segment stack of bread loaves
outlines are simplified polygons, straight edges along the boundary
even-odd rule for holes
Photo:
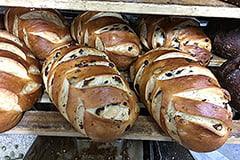
[[[128,22],[120,14],[116,13],[100,12],[85,12],[85,13],[75,18],[71,26],[71,33],[74,40],[78,41],[78,43],[83,44],[87,46],[94,47],[99,50],[105,52],[109,56],[110,60],[114,62],[119,69],[127,69],[130,65],[138,56],[140,54],[141,48],[140,42],[138,37],[133,30],[129,26]]]
[[[5,131],[15,126],[22,117],[23,112],[31,108],[33,104],[37,101],[41,93],[41,83],[42,83],[40,70],[40,66],[36,59],[31,55],[31,53],[23,44],[18,38],[12,35],[5,31],[0,30],[0,132]]]
[[[120,74],[114,64],[110,61],[105,53],[92,48],[66,45],[52,51],[50,55],[45,62],[43,68],[43,78],[46,89],[51,99],[65,118],[73,125],[76,130],[96,141],[110,141],[118,138],[123,132],[131,127],[137,118],[139,110],[136,101],[135,95],[129,88],[127,83]]]
[[[21,39],[37,58],[44,60],[48,56],[50,51],[59,46],[66,44],[71,41],[71,37],[67,26],[63,16],[56,10],[46,9],[42,9],[20,8],[9,8],[5,14],[5,28],[11,33],[12,33]]]
[[[227,139],[230,133],[232,125],[232,114],[230,106],[228,104],[230,97],[229,93],[225,90],[221,88],[215,76],[206,68],[202,64],[206,65],[211,55],[206,58],[202,59],[202,52],[187,52],[188,45],[206,50],[211,48],[210,40],[200,32],[197,28],[187,29],[192,22],[192,19],[169,19],[167,24],[170,30],[161,27],[149,30],[153,26],[161,26],[164,19],[160,18],[161,19],[144,25],[145,30],[149,31],[150,38],[146,39],[142,36],[142,41],[148,48],[151,44],[152,47],[162,46],[169,47],[168,49],[161,48],[157,48],[140,57],[131,68],[131,77],[134,82],[134,87],[141,99],[147,107],[150,113],[165,133],[186,147],[192,150],[201,152],[212,151],[220,147]],[[160,24],[154,24],[158,21]],[[145,32],[141,34],[145,36]],[[183,32],[180,30],[186,30]],[[179,50],[185,51],[180,52]]]

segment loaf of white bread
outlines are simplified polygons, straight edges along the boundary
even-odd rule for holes
[[[53,49],[62,45],[67,44],[71,41],[71,38],[69,30],[63,16],[56,10],[50,9],[45,9],[23,8],[10,8],[6,10],[5,17],[5,26],[6,30],[20,38],[32,52],[35,56],[41,60],[45,59]]]
[[[114,62],[119,69],[123,70],[128,68],[132,62],[136,60],[141,51],[141,47],[139,38],[135,33],[133,29],[130,27],[128,22],[123,18],[121,14],[117,13],[105,12],[85,12],[74,19],[71,26],[71,34],[74,40],[75,40],[80,44],[98,49],[98,50],[103,51],[109,56],[110,60]]]
[[[8,130],[15,126],[18,123],[22,116],[24,111],[29,110],[37,100],[41,94],[41,87],[42,81],[41,77],[40,66],[37,60],[33,56],[28,48],[16,37],[6,31],[0,30],[0,133]]]
[[[43,65],[42,74],[45,86],[50,98],[64,117],[69,121],[76,130],[92,139],[96,141],[111,141],[120,137],[123,133],[123,132],[131,127],[137,118],[139,110],[136,100],[136,96],[130,89],[127,83],[118,71],[114,64],[111,62],[106,54],[102,52],[92,48],[78,46],[64,45],[64,46],[57,48],[52,52]]]

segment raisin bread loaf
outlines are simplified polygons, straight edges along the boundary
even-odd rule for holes
[[[110,60],[114,62],[119,69],[124,69],[128,68],[131,63],[135,60],[140,53],[141,50],[140,41],[138,37],[133,30],[129,26],[128,22],[118,13],[94,12],[86,12],[74,19],[71,26],[71,33],[74,40],[78,41],[78,43],[88,46],[93,47],[101,51],[103,51],[109,56]]]
[[[212,151],[222,146],[227,139],[230,133],[232,125],[232,114],[231,109],[228,103],[230,100],[230,95],[226,90],[222,89],[214,75],[206,68],[199,64],[198,60],[188,54],[168,49],[155,49],[140,57],[134,64],[131,69],[131,77],[133,77],[135,89],[153,117],[165,133],[184,146],[192,150],[202,152]]]
[[[48,56],[50,51],[59,46],[66,44],[71,41],[71,37],[69,31],[69,29],[66,25],[66,23],[63,17],[57,10],[45,9],[20,8],[8,8],[5,14],[5,28],[11,33],[12,33],[21,39],[37,58],[44,60]]]
[[[76,130],[96,141],[110,141],[118,138],[122,135],[124,131],[130,128],[136,120],[139,110],[136,101],[136,96],[129,88],[127,83],[117,70],[114,64],[109,59],[105,53],[92,48],[76,46],[66,45],[52,50],[51,54],[44,63],[42,71],[43,79],[46,89],[52,101],[61,113],[72,125]]]
[[[171,17],[148,16],[142,17],[139,27],[139,33],[140,39],[144,47],[148,50],[160,47],[173,48],[187,53],[198,59],[203,65],[207,65],[209,63],[211,56],[210,52],[212,47],[210,39],[203,33],[199,27],[199,21],[193,18]]]

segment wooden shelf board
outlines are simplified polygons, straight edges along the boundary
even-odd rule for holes
[[[182,1],[176,0],[122,0],[124,1],[116,0],[20,0],[22,1],[16,0],[0,0],[0,6],[11,6],[28,7],[47,8],[51,8],[71,10],[80,10],[103,11],[121,12],[130,13],[152,14],[169,15],[175,15],[192,16],[215,17],[219,17],[240,18],[240,8],[237,7],[218,0],[197,0],[199,1],[193,0],[180,0]]]
[[[76,137],[86,137],[75,131],[67,121],[57,112],[35,111],[29,111],[25,113],[23,118],[18,125],[9,131],[1,134],[30,134],[46,136],[55,136]],[[136,122],[133,127],[124,134],[120,139],[143,140],[150,140],[167,141],[171,141],[171,138],[164,136],[158,126],[151,117],[147,116],[140,116]],[[233,129],[232,134],[226,143],[236,144],[240,144],[240,121],[234,121]]]

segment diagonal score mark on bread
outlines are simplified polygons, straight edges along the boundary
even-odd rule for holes
[[[1,71],[11,74],[20,78],[29,79],[30,79],[28,75],[28,73],[26,69],[23,65],[16,61],[9,58],[1,57],[0,58],[0,71]]]
[[[56,33],[45,31],[41,32],[28,32],[28,34],[32,34],[32,35],[41,37],[41,38],[45,39],[50,42],[53,43],[62,43],[66,41],[69,41],[71,39],[70,35],[66,35],[63,37],[61,37]]]
[[[229,100],[230,100],[228,96],[226,96],[224,90],[218,87],[207,87],[209,88],[194,89],[190,89],[182,91],[178,93],[176,93],[172,96],[182,97],[187,99],[191,99],[194,100],[207,102],[229,110],[229,107],[226,106]],[[231,110],[230,111],[231,113]]]
[[[22,109],[18,103],[18,96],[14,93],[6,89],[2,88],[0,88],[0,110],[3,111],[9,111],[13,110],[18,112],[22,112]]]

